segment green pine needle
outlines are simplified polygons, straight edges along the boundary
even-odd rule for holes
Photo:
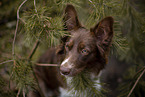
[[[63,28],[62,17],[56,17],[52,18],[52,17],[45,16],[45,14],[47,11],[48,10],[44,7],[45,8],[40,8],[37,13],[33,11],[29,12],[26,13],[27,17],[26,15],[23,19],[25,20],[25,24],[24,27],[26,28],[24,28],[27,39],[29,41],[36,39],[40,40],[42,42],[47,43],[48,46],[57,45],[59,44],[60,37],[61,37],[67,34],[67,32],[63,31]]]
[[[69,76],[69,80],[68,83],[70,86],[69,92],[75,97],[104,97],[103,93],[107,92],[106,91],[106,90],[102,88],[100,89],[96,87],[101,87],[99,86],[103,84],[102,83],[98,83],[91,79],[90,75],[91,74],[85,71],[83,72],[82,72],[79,74],[75,76],[70,78]]]
[[[18,90],[19,89],[24,89],[28,91],[28,89],[29,87],[34,88],[36,88],[33,86],[37,86],[35,80],[34,82],[34,78],[32,76],[32,70],[31,65],[28,61],[24,60],[15,60],[15,61],[12,71],[12,77],[11,75],[12,80],[14,80],[16,82]]]

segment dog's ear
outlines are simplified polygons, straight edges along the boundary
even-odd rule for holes
[[[99,50],[104,56],[104,53],[108,52],[110,47],[113,35],[113,23],[114,21],[112,17],[107,17],[103,19],[95,26],[95,27],[91,29],[91,34],[92,32],[95,36],[96,38],[96,42]]]
[[[64,14],[65,12],[64,16],[65,15],[63,19],[64,23],[64,29],[65,27],[64,31],[65,30],[71,31],[69,30],[75,30],[79,28],[80,26],[81,28],[81,25],[78,19],[77,13],[74,7],[73,6],[73,5],[68,4],[66,8]]]

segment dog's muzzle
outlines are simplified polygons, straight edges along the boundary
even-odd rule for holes
[[[61,66],[60,68],[60,72],[64,75],[69,75],[71,70],[72,69]]]

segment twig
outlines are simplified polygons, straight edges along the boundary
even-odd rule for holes
[[[36,40],[35,44],[32,50],[31,51],[31,52],[28,58],[28,61],[31,62],[31,60],[34,54],[38,47],[40,42],[38,41],[40,40]],[[45,97],[39,85],[39,83],[34,71],[34,69],[31,63],[31,67],[32,69],[33,75],[38,85],[38,89],[39,87],[41,97]]]
[[[36,4],[35,0],[34,1],[35,12],[37,13]]]
[[[28,58],[30,61],[33,56],[38,47],[40,42],[38,41],[40,40],[36,40],[35,44]]]
[[[20,16],[19,18],[19,13],[20,9],[23,5],[23,3],[24,5],[27,0],[24,0],[20,5],[17,10],[17,20],[16,27],[15,31],[14,36],[12,47],[12,54],[14,58],[15,56],[15,42],[17,34],[19,22]],[[19,89],[16,97],[19,97],[20,91],[22,90]],[[13,73],[12,71],[10,78],[10,80],[12,75]],[[15,66],[15,60],[12,60],[14,63]],[[9,83],[9,85],[10,85],[10,84]]]
[[[145,69],[145,66],[143,66],[142,69],[141,69],[136,73],[134,77],[135,77],[141,72]]]
[[[19,18],[25,25],[26,23],[22,18]]]
[[[28,58],[28,61],[31,63],[31,60],[34,54],[38,47],[40,42],[38,41],[40,40],[36,40],[35,44],[32,50],[31,51],[31,52]],[[34,69],[32,65],[33,64],[31,64],[32,72],[35,79],[38,85],[38,89],[39,87],[41,97],[45,97],[39,85],[39,83],[34,71]]]
[[[40,41],[38,40],[36,40],[35,44],[28,58],[29,62],[30,62],[33,56],[39,45]],[[33,66],[31,65],[32,70],[33,74],[34,77],[38,85],[38,89],[39,87],[41,97],[45,97],[41,89],[37,78],[35,74]],[[36,3],[35,0],[34,1],[35,12],[37,13],[37,17],[38,15],[36,7]]]
[[[35,52],[38,47],[39,43],[40,43],[39,40],[37,40],[28,58],[30,61],[33,56]],[[37,14],[38,15],[36,7],[36,1],[34,0],[34,3],[35,11]]]
[[[10,82],[12,78],[13,74],[13,69],[10,75],[9,86],[9,88],[10,90],[11,86]],[[16,60],[13,60],[13,63],[15,67],[16,64]],[[14,67],[13,67],[13,68],[14,68]]]
[[[36,1],[34,0],[34,6],[37,17],[39,18],[36,7]]]
[[[36,65],[41,66],[60,66],[57,64],[48,64],[36,63]]]
[[[21,90],[19,89],[16,97],[20,97],[19,96]]]
[[[1,63],[0,64],[0,65],[3,64],[14,61],[15,60],[7,60],[9,61],[5,61]]]
[[[23,97],[25,97],[25,91],[23,87]]]
[[[136,81],[129,93],[127,97],[131,97],[130,96],[132,93],[138,82],[144,73],[145,71],[145,69],[144,69]]]
[[[17,33],[19,20],[20,19],[19,15],[19,11],[22,6],[27,0],[24,0],[18,8],[17,13],[17,20],[16,27],[14,35],[13,43],[12,48],[12,54],[14,57],[15,53],[15,49],[14,51],[15,47],[15,42]]]

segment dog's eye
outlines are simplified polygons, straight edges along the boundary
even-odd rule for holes
[[[84,49],[80,52],[84,55],[88,55],[89,53],[90,52],[86,49]]]

